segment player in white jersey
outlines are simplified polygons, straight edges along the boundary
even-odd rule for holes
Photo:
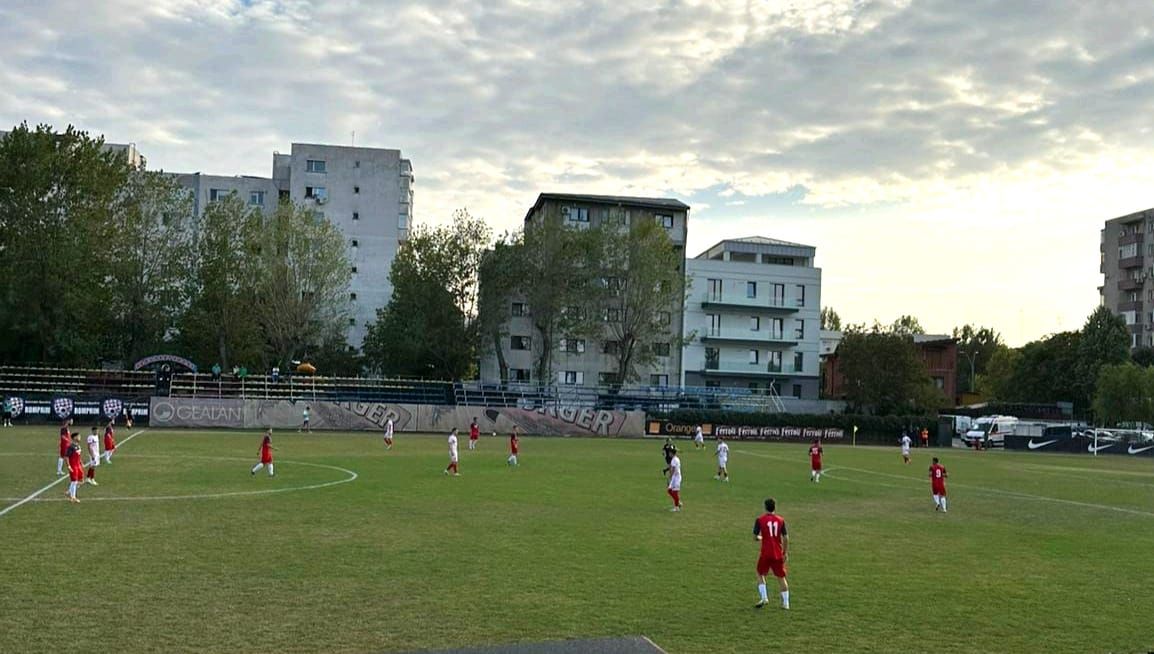
[[[90,433],[86,438],[86,443],[88,447],[90,458],[86,474],[86,482],[92,485],[98,485],[95,479],[95,469],[99,466],[101,461],[100,450],[100,444],[97,432],[97,427],[93,426]]]
[[[705,449],[703,434],[703,431],[701,425],[697,425],[695,430],[694,439],[694,443],[695,449],[698,448]]]
[[[670,511],[676,512],[681,510],[682,504],[680,498],[680,490],[682,479],[681,462],[674,449],[674,455],[670,462],[670,475],[667,492],[674,502],[674,505]]]
[[[904,464],[910,464],[910,454],[911,440],[908,434],[903,433],[902,437],[900,440],[901,450]]]
[[[448,443],[450,461],[444,472],[447,475],[451,473],[454,477],[459,475],[458,464],[458,446],[457,429],[453,428],[448,438]]]
[[[394,427],[394,422],[391,417],[387,419],[384,434],[384,442],[388,450],[391,449],[393,445]]]
[[[725,482],[729,482],[729,477],[727,469],[727,463],[729,452],[729,447],[722,437],[718,435],[717,440],[716,454],[718,465],[718,472],[713,479],[719,479]]]

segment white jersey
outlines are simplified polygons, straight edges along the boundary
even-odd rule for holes
[[[391,438],[394,434],[394,422],[390,417],[387,421],[385,428],[385,437]]]
[[[698,426],[695,431],[694,440],[698,443],[703,443],[703,436],[702,429]]]
[[[670,479],[668,487],[672,490],[680,490],[682,480],[681,467],[681,463],[679,457],[675,455],[670,462]]]
[[[456,461],[458,457],[458,441],[457,437],[455,433],[451,433],[448,438],[449,451],[450,457],[452,461]]]
[[[99,437],[95,434],[89,434],[86,438],[86,442],[93,459],[99,459]]]
[[[911,445],[911,440],[908,435],[904,435],[901,439],[901,448],[903,454],[909,454]]]
[[[716,452],[718,461],[720,467],[724,467],[727,461],[729,452],[729,447],[727,443],[723,441],[718,443]]]

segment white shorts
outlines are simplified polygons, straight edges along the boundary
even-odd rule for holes
[[[902,451],[902,455],[905,456],[909,456],[910,452],[911,451],[907,448],[903,448]]]
[[[725,468],[727,465],[727,459],[725,458],[719,458],[718,461],[718,466],[721,468]]]
[[[454,453],[450,455],[450,462],[453,463],[458,463],[458,457],[456,453]]]
[[[669,490],[679,491],[681,484],[681,476],[672,477],[668,485]]]
[[[100,466],[100,454],[97,452],[93,452],[90,450],[91,459],[90,464],[94,466]]]
[[[694,442],[700,444],[704,442],[703,436],[696,436],[694,440],[696,441]]]

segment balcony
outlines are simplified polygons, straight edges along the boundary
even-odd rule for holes
[[[1119,261],[1119,267],[1123,269],[1139,268],[1143,267],[1143,257],[1140,255],[1132,257],[1124,258]]]
[[[1144,234],[1140,232],[1136,233],[1130,233],[1124,236],[1119,239],[1119,246],[1123,246],[1137,243],[1140,248],[1144,240]]]
[[[1138,279],[1126,279],[1120,280],[1117,284],[1118,291],[1134,291],[1139,290],[1142,288],[1146,278],[1145,275],[1141,275]]]
[[[1118,312],[1134,311],[1141,314],[1143,307],[1143,302],[1139,300],[1140,301],[1134,301],[1120,302],[1118,305]]]
[[[716,342],[726,342],[755,343],[768,346],[775,346],[788,347],[798,345],[798,341],[788,338],[782,333],[765,330],[757,331],[737,328],[729,329],[717,329],[707,328],[699,338],[703,343]]]
[[[702,302],[702,309],[730,309],[746,311],[763,311],[773,313],[797,313],[801,307],[797,306],[796,301],[788,301],[783,298],[766,297],[752,298],[734,295],[728,296],[718,293],[710,292]]]
[[[723,366],[713,362],[707,361],[705,367],[699,372],[706,376],[736,376],[766,378],[813,377],[818,375],[794,370],[790,366],[759,364],[749,364],[743,365],[738,363],[726,362]]]

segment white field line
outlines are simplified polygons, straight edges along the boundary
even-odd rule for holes
[[[1149,517],[1154,517],[1154,513],[1135,509],[1070,500],[1045,496],[965,484],[950,482],[951,486],[963,488],[987,494],[1049,502],[1081,507],[1105,510]],[[891,478],[924,485],[925,481],[905,476],[839,465],[838,469]],[[796,458],[789,458],[747,451],[738,452],[752,456],[790,462],[796,462]],[[893,485],[874,482],[877,486],[893,486]],[[833,478],[843,480],[848,480],[841,476]],[[860,483],[869,483],[862,480],[854,480]]]
[[[67,478],[64,476],[58,476],[54,481],[22,499],[0,510],[0,518],[16,508],[33,500]],[[142,434],[145,430],[140,430],[128,436],[123,442],[117,444],[117,450],[122,445],[126,444],[138,435]]]

